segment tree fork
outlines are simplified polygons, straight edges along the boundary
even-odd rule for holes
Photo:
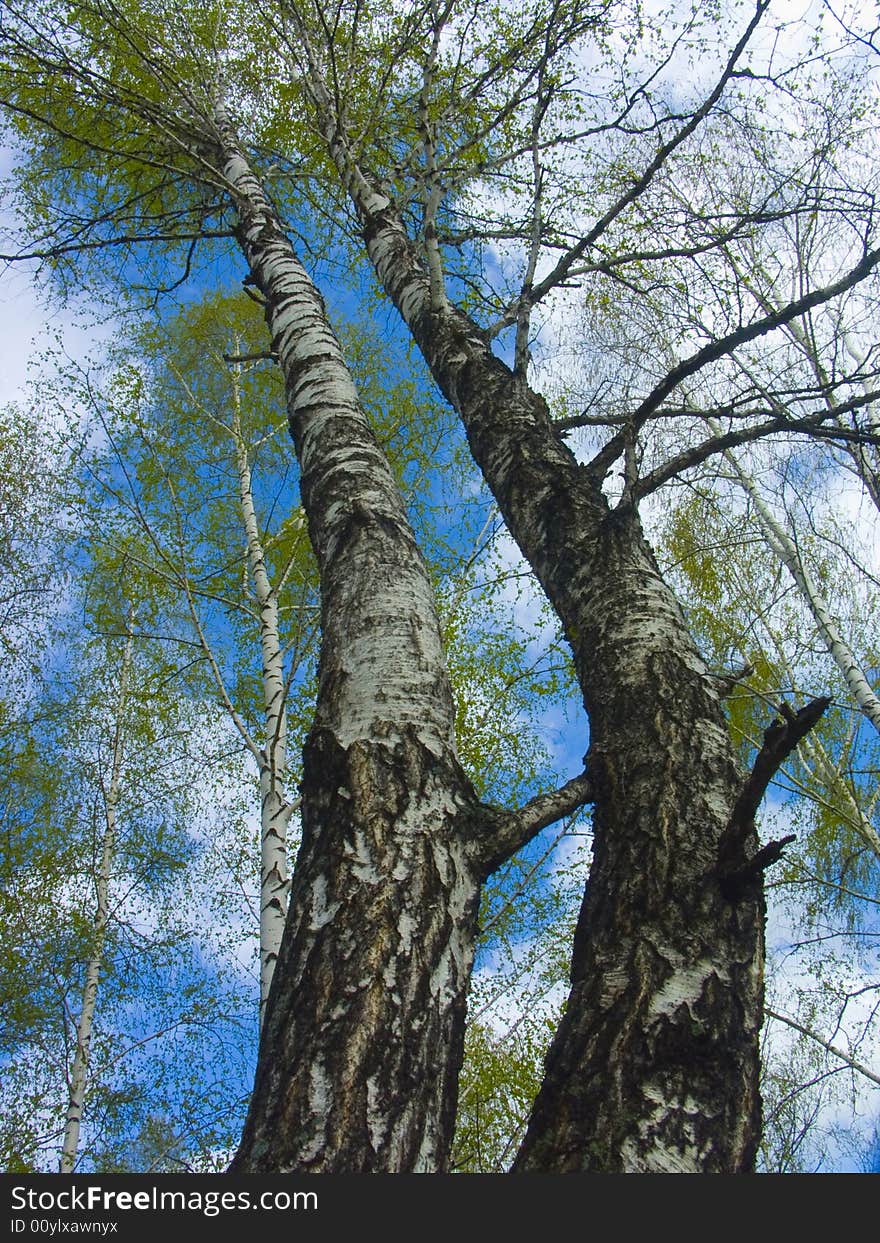
[[[588,767],[593,790],[594,859],[576,934],[570,999],[548,1057],[546,1076],[515,1169],[543,1171],[745,1171],[753,1167],[760,1127],[758,1039],[763,1005],[763,894],[733,907],[706,877],[717,862],[717,850],[741,784],[719,696],[644,538],[635,506],[615,513],[602,492],[604,470],[581,466],[554,432],[545,401],[495,357],[481,330],[456,308],[433,309],[427,277],[392,203],[350,167],[334,121],[324,118],[325,133],[363,221],[366,248],[380,279],[409,327],[439,386],[462,417],[471,449],[510,530],[554,606],[570,641],[592,733]],[[742,865],[758,844],[740,845]]]

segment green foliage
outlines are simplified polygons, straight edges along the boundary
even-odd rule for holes
[[[0,699],[37,668],[42,647],[48,639],[47,622],[57,605],[64,578],[62,557],[66,515],[56,507],[46,481],[63,476],[68,466],[51,426],[46,426],[32,409],[10,404],[0,410],[0,653],[4,657],[0,681]],[[0,702],[0,725],[3,710]]]
[[[199,867],[199,845],[191,830],[203,815],[194,774],[207,757],[181,754],[180,739],[193,731],[184,705],[157,682],[147,642],[136,655],[131,690],[116,717],[121,642],[113,637],[73,646],[67,671],[57,670],[38,701],[39,711],[4,734],[4,808],[0,862],[0,929],[4,1014],[0,1043],[3,1072],[0,1149],[4,1169],[46,1169],[56,1162],[67,1104],[66,1087],[86,963],[100,949],[99,1007],[93,1035],[81,1166],[102,1169],[123,1168],[131,1124],[153,1100],[178,1096],[180,1065],[174,1067],[165,1033],[175,1032],[189,1044],[186,1062],[201,1058],[200,1044],[221,1026],[221,988],[198,953],[191,923],[193,907],[182,899]],[[105,807],[118,731],[124,733],[124,761],[119,780],[118,819],[110,879],[111,921],[99,946],[95,936],[95,890],[106,831]],[[152,1044],[163,1049],[154,1059],[143,1059]]]
[[[474,1020],[469,1024],[466,1040],[464,1069],[459,1089],[459,1108],[452,1168],[460,1173],[504,1173],[510,1165],[525,1130],[530,1110],[541,1081],[543,1053],[552,1031],[556,1015],[549,1013],[539,1021],[526,1017],[519,1026],[500,1034]]]

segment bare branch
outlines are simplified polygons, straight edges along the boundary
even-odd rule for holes
[[[795,712],[785,701],[779,705],[780,719],[775,721],[765,730],[763,743],[755,760],[752,771],[739,796],[732,812],[730,823],[732,830],[744,836],[752,827],[756,813],[769,785],[779,768],[819,720],[831,703],[830,697],[822,696],[812,700],[803,708]]]
[[[770,783],[786,759],[815,725],[831,703],[831,698],[823,696],[814,699],[796,713],[785,701],[778,706],[780,717],[765,730],[763,743],[756,757],[752,770],[736,801],[727,827],[719,845],[716,875],[723,893],[730,901],[736,901],[769,866],[780,858],[783,848],[795,839],[793,834],[769,843],[761,848],[744,863],[739,862],[744,843],[755,828],[755,816]]]
[[[799,317],[852,288],[870,274],[880,263],[880,248],[866,251],[862,259],[841,278],[830,285],[817,289],[785,306],[710,343],[672,369],[644,400],[632,416],[637,426],[641,426],[657,410],[668,395],[685,380],[710,363],[734,352],[738,347],[761,337]]]
[[[815,1032],[788,1016],[765,1006],[764,1011],[766,1016],[784,1024],[815,1042],[827,1051],[844,1062],[852,1069],[880,1086],[880,1076],[869,1068],[863,1063],[857,1060],[843,1050],[827,1041]]]
[[[639,198],[647,189],[660,169],[664,166],[671,154],[697,130],[716,104],[734,75],[735,67],[769,5],[769,0],[758,0],[755,13],[745,32],[735,47],[716,85],[701,105],[675,135],[661,146],[654,158],[626,193],[617,200],[585,236],[562,257],[548,276],[534,287],[530,298],[533,303],[540,301],[548,292],[566,280],[577,262],[598,240],[625,209]],[[512,323],[516,316],[516,310],[507,313],[507,323]]]
[[[592,785],[586,773],[582,773],[554,791],[540,793],[514,812],[490,807],[485,808],[488,830],[485,835],[474,840],[473,849],[482,872],[486,877],[525,845],[544,828],[576,811],[592,800]]]
[[[799,434],[830,441],[861,444],[880,444],[880,436],[872,432],[863,432],[858,429],[835,426],[832,421],[840,411],[839,407],[836,411],[826,411],[798,419],[781,414],[760,423],[715,435],[678,454],[640,480],[632,490],[632,499],[637,501],[684,472],[727,450],[781,433]],[[866,404],[868,399],[860,398],[846,404],[849,409],[855,409]]]

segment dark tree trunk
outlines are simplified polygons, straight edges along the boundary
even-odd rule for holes
[[[303,838],[296,864],[288,918],[263,1031],[253,1103],[233,1170],[244,1172],[430,1172],[444,1169],[452,1136],[464,1025],[465,998],[472,962],[480,884],[465,854],[460,820],[466,812],[466,794],[456,801],[457,766],[428,750],[410,725],[385,742],[356,740],[344,748],[332,730],[315,728],[304,751]]]
[[[719,867],[726,831],[741,785],[718,700],[633,516],[607,519],[596,542],[593,568],[584,581],[577,660],[590,718],[591,739],[588,761],[594,800],[594,859],[577,927],[568,1004],[548,1056],[544,1080],[515,1169],[520,1170],[702,1172],[748,1172],[752,1167],[760,1131],[758,1036],[762,1019],[763,909],[760,879],[731,901],[722,894]],[[729,864],[736,869],[756,847],[753,832]]]

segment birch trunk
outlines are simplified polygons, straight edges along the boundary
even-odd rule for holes
[[[452,703],[429,578],[413,538],[392,472],[367,423],[319,295],[291,249],[274,208],[246,161],[224,116],[217,115],[218,158],[239,214],[238,236],[254,282],[266,301],[266,315],[285,380],[290,421],[301,468],[301,492],[320,572],[322,631],[317,708],[303,754],[302,839],[291,889],[289,914],[266,1011],[254,1092],[242,1142],[232,1167],[235,1172],[321,1172],[428,1171],[443,1169],[450,1146],[481,877],[466,849],[477,804],[455,756]]]
[[[632,517],[610,519],[596,543],[577,609],[586,626],[574,647],[590,721],[589,771],[594,791],[594,858],[574,940],[569,1001],[546,1060],[546,1071],[515,1170],[646,1172],[745,1172],[751,1169],[760,1132],[758,1041],[763,1005],[763,895],[759,879],[733,902],[723,895],[716,876],[726,831],[741,784],[721,709],[678,610]],[[757,846],[753,832],[737,845],[739,867]]]
[[[118,835],[117,807],[120,795],[125,729],[125,718],[133,650],[134,609],[129,608],[127,631],[114,724],[114,739],[109,783],[104,799],[104,829],[102,837],[100,861],[95,879],[96,907],[92,948],[87,964],[79,1018],[76,1027],[75,1051],[69,1077],[68,1102],[59,1168],[59,1173],[73,1173],[78,1150],[98,989],[104,959],[103,954],[110,911],[109,892]]]
[[[577,929],[569,1003],[547,1061],[546,1077],[515,1169],[554,1171],[746,1171],[753,1166],[759,1132],[758,1043],[763,997],[763,895],[760,874],[731,901],[722,894],[717,871],[741,781],[719,699],[632,511],[610,511],[599,482],[580,466],[553,430],[545,402],[493,355],[477,326],[451,307],[434,309],[429,282],[392,204],[351,162],[327,109],[322,122],[331,153],[360,214],[367,250],[379,279],[399,310],[442,390],[463,419],[472,452],[514,537],[565,625],[590,721],[589,774],[594,791],[594,861]],[[758,848],[753,827],[736,838],[733,866],[742,867]]]
[[[233,382],[233,418],[232,427],[239,484],[239,500],[246,540],[248,562],[258,606],[264,705],[265,741],[260,758],[261,822],[260,901],[260,1021],[262,1025],[272,978],[280,947],[286,915],[289,884],[287,858],[287,826],[290,810],[285,798],[284,788],[287,768],[287,720],[285,706],[286,692],[277,595],[268,575],[253,496],[251,472],[247,447],[242,435],[238,367]]]

